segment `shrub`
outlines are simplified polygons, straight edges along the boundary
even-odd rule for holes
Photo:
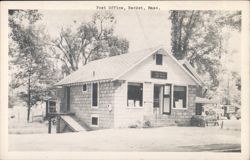
[[[143,123],[143,128],[150,128],[151,126],[151,122],[148,120]]]
[[[194,116],[191,118],[191,124],[192,126],[196,126],[205,127],[205,120],[200,116],[196,116],[198,115]]]

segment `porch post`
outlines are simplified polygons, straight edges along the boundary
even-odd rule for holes
[[[56,132],[59,133],[60,133],[60,116],[58,114],[56,117],[57,121],[56,119]]]

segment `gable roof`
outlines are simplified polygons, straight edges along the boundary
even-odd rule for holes
[[[118,80],[120,77],[128,72],[142,62],[150,56],[162,48],[161,46],[157,46],[159,47],[155,47],[135,52],[131,53],[124,54],[93,61],[90,62],[76,71],[72,73],[54,85],[60,86],[65,85],[72,85],[90,82],[97,81],[101,81]],[[191,75],[176,59],[169,54],[182,68],[197,84],[201,85],[200,82]]]
[[[179,61],[190,74],[198,81],[203,85],[204,85],[204,83],[202,79],[191,65],[188,61],[184,60],[179,60]]]

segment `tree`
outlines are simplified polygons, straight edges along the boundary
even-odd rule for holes
[[[19,97],[24,100],[27,104],[28,109],[27,114],[27,121],[29,121],[30,115],[30,110],[32,106],[36,101],[41,100],[41,96],[45,93],[43,91],[49,83],[54,83],[47,81],[48,77],[55,71],[52,62],[48,60],[45,52],[44,51],[44,39],[46,39],[43,28],[35,26],[35,23],[43,17],[37,10],[9,10],[9,25],[10,29],[9,38],[9,56],[10,58],[9,65],[12,72],[10,85],[11,89],[25,88],[25,90],[21,89],[19,92]],[[53,75],[51,79],[53,81]]]
[[[241,21],[241,12],[238,11],[234,12],[225,11],[221,12],[217,11],[198,11],[180,10],[178,11],[170,11],[170,19],[172,23],[172,33],[171,37],[172,45],[172,51],[177,60],[184,59],[188,60],[193,67],[196,68],[197,72],[205,77],[207,80],[206,82],[210,89],[215,90],[219,84],[218,75],[220,71],[221,61],[220,63],[221,54],[228,51],[223,47],[222,43],[228,39],[222,34],[222,29],[227,26],[240,31]]]
[[[92,16],[92,21],[88,22],[84,22],[79,25],[75,31],[70,28],[61,29],[60,35],[57,39],[53,40],[50,49],[52,50],[54,57],[62,61],[64,65],[65,72],[68,74],[78,69],[80,65],[84,65],[91,61],[109,56],[113,56],[126,53],[128,52],[129,42],[125,39],[114,35],[114,26],[116,22],[114,15],[110,12],[97,12]],[[76,23],[78,22],[74,21],[75,25]]]
[[[233,51],[229,52],[225,44],[226,44],[230,37],[230,33],[232,30],[240,32],[241,30],[241,11],[170,11],[170,19],[172,22],[172,51],[176,59],[186,59],[197,71],[200,74],[209,90],[205,96],[209,98],[217,99],[222,104],[232,105],[240,108],[241,102],[240,94],[241,86],[239,73],[232,70],[228,65],[230,57]]]

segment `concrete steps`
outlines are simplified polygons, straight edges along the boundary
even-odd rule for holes
[[[152,122],[152,125],[155,126],[159,127],[162,126],[177,126],[176,121],[175,123],[175,119],[171,119],[168,117],[166,117],[163,115],[159,116],[158,116],[156,120],[155,118]]]

